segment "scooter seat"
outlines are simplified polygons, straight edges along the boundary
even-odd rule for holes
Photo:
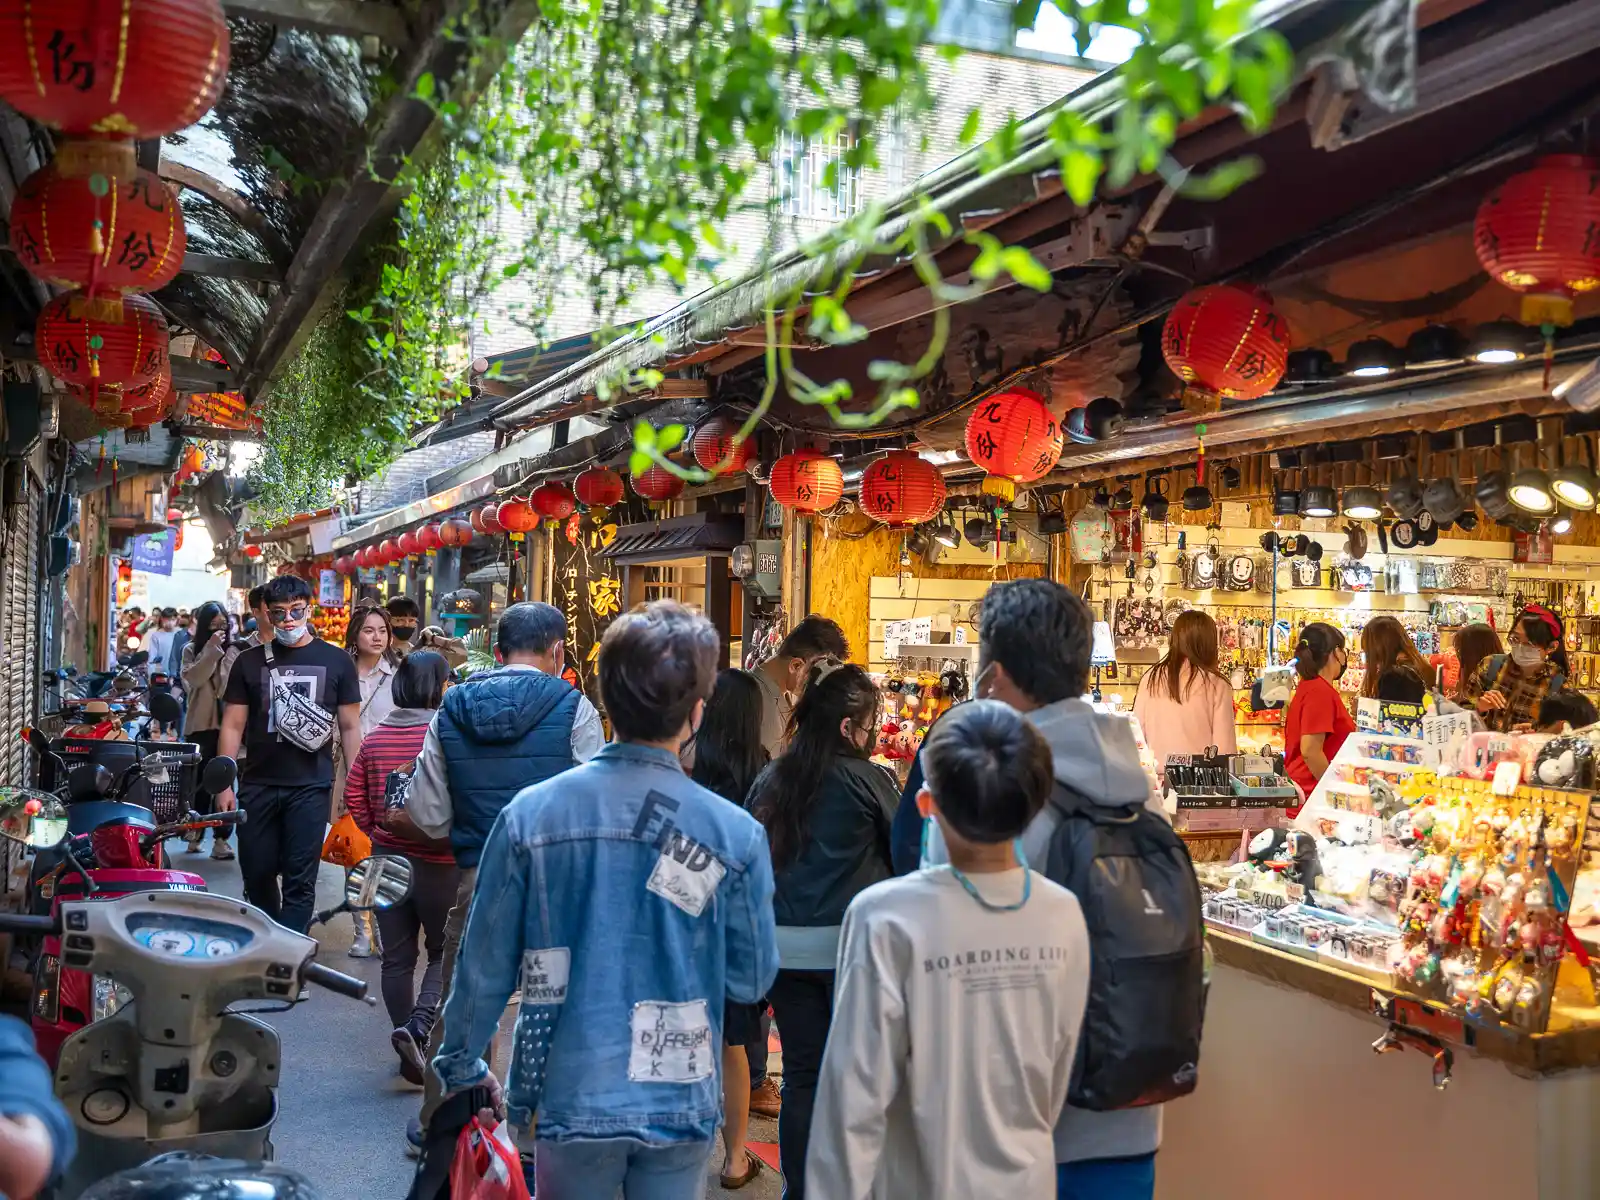
[[[159,1156],[137,1167],[106,1178],[82,1192],[80,1200],[320,1200],[320,1193],[298,1172],[277,1163],[249,1163],[180,1151]]]

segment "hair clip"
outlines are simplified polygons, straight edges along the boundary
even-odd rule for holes
[[[815,673],[812,680],[813,684],[819,684],[834,672],[847,665],[837,658],[827,657],[817,661],[813,668]]]

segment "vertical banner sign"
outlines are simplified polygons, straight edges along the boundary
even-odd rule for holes
[[[134,540],[132,556],[132,566],[135,571],[143,571],[169,577],[172,572],[175,539],[172,530],[168,528],[157,533],[137,536]]]
[[[563,610],[568,626],[566,654],[567,677],[599,707],[600,701],[597,672],[599,645],[607,627],[622,608],[620,572],[600,554],[616,538],[618,526],[612,521],[598,524],[587,514],[575,514],[551,533],[554,603]]]
[[[344,589],[344,582],[341,576],[331,569],[320,569],[319,574],[319,594],[318,603],[323,607],[343,607],[345,602]]]

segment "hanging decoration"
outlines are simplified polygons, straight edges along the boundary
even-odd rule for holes
[[[697,464],[705,471],[728,475],[744,471],[756,452],[753,437],[734,443],[739,426],[720,414],[704,422],[696,429],[692,441],[692,453]]]
[[[137,386],[152,381],[168,357],[168,335],[165,321],[155,303],[140,295],[131,295],[117,301],[90,297],[80,291],[60,294],[46,305],[38,317],[36,339],[40,362],[62,381],[90,389],[92,402],[99,403],[99,389],[108,386]]]
[[[213,107],[223,88],[228,68],[229,38],[220,0],[0,0],[0,96],[21,112],[70,135],[154,139],[194,124]]]
[[[868,466],[861,480],[861,503],[863,511],[879,522],[897,528],[924,523],[936,516],[942,508],[946,494],[944,479],[937,468],[911,450],[892,451]]]
[[[515,536],[524,534],[538,528],[540,516],[527,499],[512,498],[500,504],[497,513],[498,523],[505,531]]]
[[[436,551],[443,545],[441,524],[437,522],[429,522],[420,527],[417,532],[417,540],[420,550],[425,553]]]
[[[845,491],[842,470],[837,460],[815,449],[805,449],[785,455],[777,460],[772,469],[769,484],[772,495],[782,506],[802,512],[821,512],[838,503]]]
[[[334,559],[333,570],[341,576],[348,577],[354,574],[357,568],[355,560],[349,556],[339,556]]]
[[[247,544],[242,549],[242,553],[246,558],[254,560],[262,557],[263,553],[263,549],[261,545],[257,544]]]
[[[378,545],[376,565],[385,566],[397,563],[402,556],[398,543],[393,539],[385,539]]]
[[[470,543],[474,534],[474,528],[468,521],[460,519],[451,519],[444,522],[440,528],[440,537],[443,545],[449,547],[463,547]]]
[[[1162,333],[1162,352],[1169,367],[1186,384],[1184,406],[1200,412],[1217,411],[1222,399],[1252,399],[1267,395],[1278,383],[1286,370],[1291,334],[1286,320],[1274,309],[1271,295],[1264,290],[1248,284],[1228,283],[1198,287],[1182,297],[1169,315]]]
[[[498,534],[506,531],[498,519],[498,512],[501,506],[496,502],[489,502],[475,513],[478,531],[488,534]]]
[[[1479,262],[1493,279],[1522,296],[1520,313],[1523,324],[1565,327],[1573,322],[1573,298],[1600,288],[1600,162],[1581,155],[1550,155],[1539,159],[1535,166],[1504,181],[1483,200],[1475,217],[1474,242]]]
[[[396,543],[401,557],[410,557],[421,552],[421,548],[415,531],[408,530],[401,533],[398,537]]]
[[[621,502],[624,496],[624,486],[622,478],[616,471],[601,467],[589,467],[574,480],[573,489],[578,502],[590,508],[609,508]]]
[[[530,496],[528,502],[534,512],[542,519],[554,522],[564,520],[576,511],[577,500],[573,493],[563,484],[552,481],[539,485]]]
[[[685,485],[682,479],[658,465],[653,465],[641,474],[633,475],[632,484],[635,493],[654,507],[658,508],[682,493]]]
[[[126,166],[113,173],[68,174],[62,164],[71,164],[70,142],[53,162],[31,175],[19,190],[12,210],[9,237],[13,252],[27,271],[47,282],[84,289],[92,293],[154,291],[176,278],[186,250],[186,232],[177,197],[155,173],[134,166],[132,147],[128,147]]]
[[[995,495],[1008,504],[1015,499],[1017,483],[1030,483],[1048,473],[1059,461],[1064,443],[1064,432],[1037,392],[1017,387],[982,400],[969,417],[965,429],[965,443],[968,457],[987,472],[982,487],[984,493]]]

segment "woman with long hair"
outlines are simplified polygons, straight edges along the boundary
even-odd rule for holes
[[[1380,615],[1369,620],[1362,631],[1361,648],[1366,663],[1360,694],[1364,699],[1378,697],[1378,681],[1390,670],[1398,666],[1413,670],[1421,680],[1430,685],[1435,677],[1434,668],[1416,648],[1404,626],[1394,616]]]
[[[748,806],[767,831],[775,874],[775,907],[780,970],[768,996],[783,1039],[784,1067],[778,1146],[787,1200],[804,1200],[804,1168],[817,1082],[831,1016],[839,932],[846,908],[859,892],[892,876],[890,830],[899,792],[888,773],[868,760],[876,738],[881,695],[864,668],[827,657],[815,663],[789,721],[789,744],[754,784]]]
[[[184,739],[199,746],[203,764],[216,756],[222,709],[222,698],[230,670],[241,649],[229,636],[229,615],[221,603],[210,601],[201,605],[196,613],[194,638],[182,648],[180,671],[187,699],[184,726]],[[230,826],[216,828],[213,835],[212,857],[221,860],[234,859],[234,853],[229,842]],[[187,853],[199,853],[204,838],[203,830],[187,835]],[[213,798],[202,790],[196,796],[197,810],[204,814],[212,813]]]
[[[1541,605],[1527,605],[1516,614],[1507,636],[1507,653],[1486,658],[1468,685],[1467,695],[1490,731],[1509,732],[1520,726],[1535,726],[1544,696],[1562,687],[1566,681],[1563,624],[1555,613]]]
[[[693,759],[691,779],[742,808],[751,786],[769,760],[762,738],[762,686],[752,674],[738,669],[722,669],[691,744]],[[761,1025],[766,1003],[746,1004],[724,1000],[724,1031],[722,1052],[724,1120],[722,1132],[725,1154],[719,1180],[724,1189],[736,1190],[750,1184],[759,1173],[761,1161],[746,1148],[752,1093],[759,1087],[770,1087],[765,1077],[766,1037]]]
[[[1336,682],[1348,668],[1349,654],[1343,632],[1320,621],[1305,626],[1295,647],[1294,664],[1301,680],[1294,692],[1285,715],[1285,773],[1309,795],[1350,733],[1357,727]]]
[[[450,668],[440,653],[419,649],[408,655],[392,675],[393,708],[365,738],[347,777],[345,794],[351,816],[372,841],[374,852],[403,855],[411,864],[412,888],[404,902],[376,913],[382,947],[381,989],[403,1078],[417,1085],[424,1084],[424,1053],[441,1001],[445,925],[459,888],[460,873],[447,838],[432,839],[415,826],[403,806],[411,773],[450,679]],[[420,932],[428,960],[419,988],[415,981]]]
[[[1466,625],[1457,631],[1453,640],[1453,648],[1458,666],[1456,683],[1451,696],[1451,700],[1470,705],[1469,691],[1487,659],[1505,653],[1500,637],[1491,625],[1479,622]]]
[[[1205,612],[1190,610],[1179,615],[1170,633],[1168,653],[1140,679],[1133,710],[1158,765],[1164,765],[1169,755],[1201,755],[1213,746],[1221,754],[1234,754],[1237,750],[1233,688],[1219,668],[1217,623]]]
[[[345,648],[356,664],[360,694],[360,727],[363,740],[385,720],[395,706],[392,696],[392,686],[396,668],[389,614],[382,606],[358,605],[353,610],[345,632]],[[345,812],[346,777],[351,765],[345,762],[341,740],[335,739],[331,820],[337,821]],[[376,953],[373,938],[378,927],[371,912],[352,914],[357,934],[349,952],[352,958],[369,958]]]

